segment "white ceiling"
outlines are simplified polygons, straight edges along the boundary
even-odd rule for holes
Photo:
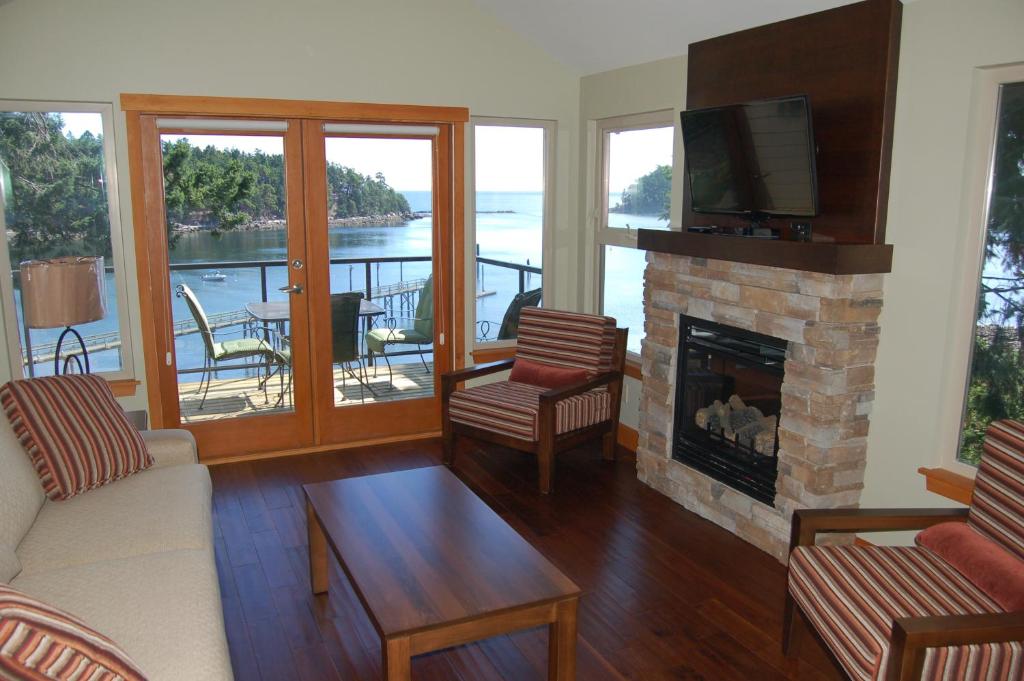
[[[585,75],[683,54],[689,43],[850,3],[854,0],[473,0],[511,28],[573,70]]]

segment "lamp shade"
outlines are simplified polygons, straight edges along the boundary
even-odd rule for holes
[[[20,264],[20,276],[24,322],[28,328],[50,328],[77,325],[98,320],[105,316],[105,297],[104,258],[100,256],[66,257],[47,260],[25,261]]]

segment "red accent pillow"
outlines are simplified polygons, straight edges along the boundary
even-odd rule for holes
[[[510,381],[534,385],[551,389],[565,387],[588,380],[589,376],[587,370],[580,368],[564,367],[537,362],[522,358],[517,358],[514,363],[509,377]]]
[[[65,375],[12,381],[0,387],[0,403],[18,439],[31,459],[48,497],[54,500],[65,500],[83,492],[123,478],[152,466],[154,461],[137,429],[131,424],[103,378],[93,375]]]
[[[68,613],[43,603],[32,597],[0,584],[0,677],[18,679],[65,679],[69,678],[118,679],[125,681],[145,681],[145,675],[117,644]]]
[[[1024,560],[1019,559],[997,543],[978,532],[964,522],[948,522],[933,526],[919,533],[915,542],[937,554],[1008,612],[1024,610]]]

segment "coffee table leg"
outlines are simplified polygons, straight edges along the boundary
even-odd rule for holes
[[[328,558],[327,543],[322,529],[309,501],[307,500],[306,508],[307,516],[310,574],[310,580],[313,594],[327,593],[328,589]]]
[[[558,603],[555,622],[549,624],[549,670],[548,677],[549,681],[575,681],[576,673],[577,604],[578,606],[578,597]]]
[[[384,675],[385,681],[409,681],[411,677],[410,639],[406,637],[389,639],[382,642]]]

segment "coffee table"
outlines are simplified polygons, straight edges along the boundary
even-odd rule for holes
[[[575,680],[576,620],[580,589],[528,543],[445,467],[431,467],[303,485],[307,502],[311,582],[314,594],[328,591],[328,547],[339,562],[381,638],[386,681],[410,680],[411,656],[535,626],[549,625],[549,681]]]

